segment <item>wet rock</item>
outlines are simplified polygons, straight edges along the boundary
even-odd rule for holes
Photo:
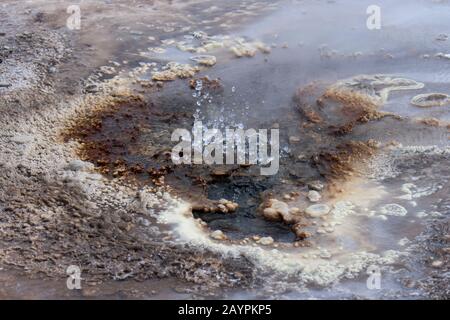
[[[314,190],[310,190],[312,191],[309,191],[307,196],[310,201],[313,202],[319,202],[321,200],[321,196],[320,193]]]
[[[440,93],[430,93],[426,94],[421,94],[417,95],[411,99],[411,104],[415,105],[416,106],[425,108],[437,106],[442,106],[450,103],[450,96],[446,94]]]
[[[283,194],[283,199],[286,200],[292,200],[292,199],[291,195],[287,194],[285,194],[284,196]]]
[[[194,78],[189,80],[189,84],[191,89],[193,89],[197,91],[199,91],[205,88],[213,90],[223,90],[223,87],[221,83],[220,79],[216,78],[217,79],[211,79],[207,76],[203,76],[205,77],[198,78]]]
[[[236,211],[239,205],[236,203],[228,202],[230,203],[225,204],[225,205],[229,211],[229,212],[233,212]]]
[[[440,121],[438,119],[434,118],[428,118],[424,119],[418,119],[419,123],[429,126],[434,127],[439,127],[440,125]]]
[[[176,73],[169,70],[164,70],[166,71],[157,72],[153,73],[152,78],[152,80],[157,81],[173,81],[177,79],[177,77]]]
[[[152,80],[157,81],[171,81],[175,80],[179,78],[183,79],[192,77],[200,70],[198,67],[194,67],[188,64],[182,64],[174,62],[170,62],[165,66],[163,71],[155,72],[152,75]]]
[[[256,49],[251,46],[247,44],[238,44],[230,48],[230,50],[235,56],[239,58],[244,57],[252,57],[256,55]]]
[[[274,243],[274,239],[273,238],[269,236],[270,237],[263,237],[257,241],[257,243],[262,245],[267,246],[272,245]]]
[[[271,53],[271,47],[262,42],[254,42],[253,45],[256,48],[262,52],[262,53],[267,54]]]
[[[292,228],[292,230],[296,236],[298,240],[303,240],[307,238],[311,237],[311,235],[310,233],[305,231],[304,229],[305,225],[301,223],[296,223]]]
[[[305,211],[308,216],[316,218],[321,217],[326,215],[330,212],[331,208],[328,205],[324,204],[316,204],[311,206],[309,206]]]
[[[271,199],[269,203],[269,207],[264,209],[263,211],[263,215],[266,219],[274,221],[289,221],[291,220],[291,216],[289,212],[289,206],[284,202],[275,199]]]
[[[284,202],[276,200],[272,200],[271,207],[281,214],[281,215],[285,215],[289,213],[289,209],[288,205]]]
[[[200,56],[195,56],[190,58],[191,60],[196,62],[200,65],[209,66],[213,66],[215,65],[217,61],[215,56],[209,55],[198,55]]]
[[[239,206],[238,204],[228,200],[224,199],[220,199],[219,202],[218,208],[222,210],[221,211],[225,213],[232,212],[236,211]]]
[[[219,241],[225,240],[227,239],[226,235],[220,230],[216,230],[210,234],[210,237],[215,240],[221,240]]]
[[[228,211],[227,207],[225,205],[221,204],[219,204],[218,207],[219,211],[221,211],[223,213],[227,213]]]
[[[263,215],[266,219],[276,221],[280,220],[280,215],[275,209],[271,208],[267,208],[263,210]]]
[[[309,183],[308,182],[308,187],[310,190],[321,191],[324,189],[324,186],[322,182],[318,181],[314,181]]]
[[[339,81],[329,88],[327,96],[332,97],[336,94],[341,97],[344,96],[356,98],[355,94],[360,97],[362,97],[376,105],[382,105],[388,101],[389,96],[392,91],[407,90],[415,90],[424,88],[424,84],[407,78],[393,77],[386,75],[379,74],[377,75],[361,75],[353,77],[352,78]]]
[[[311,237],[312,236],[311,233],[304,231],[300,231],[295,233],[298,239],[300,240],[304,240]]]

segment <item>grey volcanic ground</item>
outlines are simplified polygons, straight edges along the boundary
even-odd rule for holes
[[[450,26],[448,1],[415,0],[396,3],[381,0],[381,30],[366,28],[368,1],[209,1],[205,0],[171,1],[81,1],[81,30],[70,30],[66,25],[70,1],[3,1],[0,8],[0,298],[268,298],[287,299],[320,298],[445,299],[449,298],[450,131]],[[280,129],[280,171],[273,177],[261,177],[258,166],[174,166],[167,154],[175,144],[169,140],[175,128],[191,129],[195,119],[215,128]],[[66,269],[75,264],[82,270],[82,290],[67,290]],[[381,289],[369,290],[365,282],[374,268],[381,274]]]

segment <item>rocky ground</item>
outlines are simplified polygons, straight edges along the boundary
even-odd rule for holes
[[[260,203],[252,203],[247,207],[269,220],[276,221],[277,227],[291,235],[290,241],[275,243],[273,238],[257,235],[228,240],[224,233],[209,231],[205,222],[195,219],[206,212],[222,214],[235,211],[237,205],[231,201],[209,200],[203,185],[213,184],[229,174],[216,168],[202,168],[190,174],[197,178],[197,183],[172,183],[187,170],[169,171],[167,159],[143,163],[159,169],[153,172],[119,158],[120,145],[128,147],[127,152],[154,156],[164,154],[164,145],[143,151],[134,144],[137,136],[125,130],[113,138],[109,120],[113,118],[127,130],[137,125],[133,118],[155,117],[155,127],[175,127],[193,115],[189,112],[174,119],[172,110],[161,109],[153,97],[164,91],[165,81],[183,78],[186,86],[197,72],[216,63],[210,56],[197,57],[198,67],[177,64],[164,67],[166,61],[157,59],[151,64],[140,64],[142,55],[160,50],[164,40],[178,39],[185,34],[192,34],[193,43],[178,43],[178,47],[194,46],[197,54],[209,48],[196,46],[195,39],[204,37],[197,29],[213,33],[233,33],[237,27],[268,14],[277,5],[254,1],[235,1],[223,2],[194,0],[190,1],[133,1],[133,7],[126,1],[83,1],[81,31],[69,30],[66,26],[68,1],[35,1],[31,4],[5,0],[0,7],[0,112],[0,275],[6,285],[0,290],[0,297],[67,297],[71,298],[94,297],[223,297],[225,293],[263,288],[259,296],[278,297],[292,287],[283,285],[293,274],[280,275],[257,265],[266,261],[264,247],[293,249],[314,244],[305,241],[310,235],[308,218],[319,218],[324,207],[316,203],[341,186],[337,177],[352,176],[381,145],[361,133],[368,123],[387,117],[390,122],[395,116],[378,112],[377,101],[361,100],[361,96],[337,95],[335,86],[326,91],[322,85],[304,88],[292,94],[301,130],[282,138],[294,146],[306,136],[311,149],[321,145],[321,150],[302,150],[302,158],[287,159],[280,180],[295,178],[299,193],[289,193],[290,183],[257,181],[250,187],[251,193],[259,193],[258,184],[272,191],[261,196]],[[404,286],[422,289],[420,296],[427,298],[448,298],[448,218],[430,223],[421,243],[415,248],[420,254],[422,264],[432,266],[420,281],[404,279]],[[215,38],[207,40],[207,45],[230,41],[229,47],[232,57],[267,55],[271,49],[269,45],[254,41]],[[208,242],[188,238],[190,230],[183,230],[189,241],[179,241],[177,230],[164,223],[173,219],[173,214],[196,230],[204,231]],[[81,266],[84,286],[81,293],[65,290],[66,269],[71,265]],[[374,261],[391,261],[389,256],[364,256],[340,272],[354,276]],[[335,271],[323,270],[321,285],[333,284]],[[311,108],[314,103],[334,106],[333,113]],[[36,294],[18,293],[14,286],[17,281]],[[143,79],[138,76],[153,68],[158,68],[151,78]],[[59,288],[47,295],[39,294],[39,288]],[[152,109],[135,110],[139,104],[147,105],[156,102]],[[440,210],[448,216],[445,194]],[[290,203],[298,200],[304,206],[296,209]],[[268,283],[267,279],[283,278],[284,282]],[[245,180],[244,168],[237,168],[237,173]],[[196,82],[190,82],[189,95],[195,90]],[[279,258],[278,253],[272,253],[270,264]],[[255,248],[250,254],[239,245]],[[297,219],[304,211],[310,216],[306,219]],[[313,271],[302,270],[306,274],[315,280]],[[214,81],[203,79],[204,84],[214,86]],[[290,115],[279,121],[293,121]],[[309,173],[295,176],[301,169]],[[236,245],[229,253],[226,245]],[[384,147],[389,147],[389,141],[382,141]],[[273,192],[281,199],[274,201]],[[423,124],[425,132],[430,124]]]

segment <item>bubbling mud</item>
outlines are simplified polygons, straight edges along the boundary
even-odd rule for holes
[[[359,95],[377,105],[382,105],[386,103],[391,92],[402,90],[415,90],[422,89],[425,85],[414,80],[384,75],[361,75],[348,79],[339,81],[330,88],[331,91],[336,91],[342,95]]]

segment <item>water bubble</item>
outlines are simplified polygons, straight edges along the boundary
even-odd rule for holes
[[[196,83],[196,85],[195,90],[197,91],[201,91],[203,87],[202,81],[201,80],[197,80]]]

